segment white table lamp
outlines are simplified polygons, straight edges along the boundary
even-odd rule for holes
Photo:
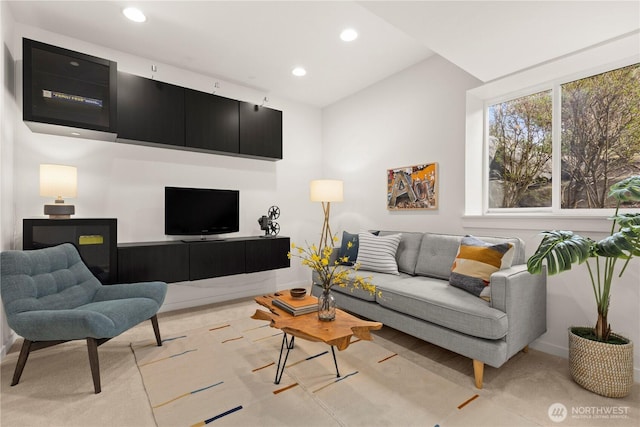
[[[56,197],[54,204],[45,204],[44,209],[44,213],[52,219],[67,219],[75,213],[75,205],[65,204],[64,198],[75,198],[77,195],[77,168],[72,166],[57,165],[49,164],[42,164],[40,167],[40,196],[47,197]]]

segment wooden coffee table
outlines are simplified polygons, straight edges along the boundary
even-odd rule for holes
[[[253,319],[270,321],[270,326],[284,331],[274,383],[279,384],[284,370],[289,353],[293,346],[295,337],[316,342],[323,342],[331,346],[337,377],[340,377],[334,347],[341,351],[349,347],[352,335],[364,340],[372,340],[370,330],[378,330],[382,328],[382,323],[362,320],[336,308],[336,318],[332,321],[319,321],[317,313],[294,316],[273,305],[272,300],[280,294],[275,293],[256,297],[255,301],[262,306],[266,307],[268,311],[259,309],[251,316]],[[286,353],[282,362],[283,351],[286,347]]]

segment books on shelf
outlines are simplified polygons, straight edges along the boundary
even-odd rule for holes
[[[290,295],[282,293],[272,300],[272,304],[292,315],[295,316],[316,312],[318,308],[318,301],[316,297],[308,295],[301,299],[293,299]]]

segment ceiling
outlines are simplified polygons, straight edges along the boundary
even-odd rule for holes
[[[486,82],[593,45],[634,32],[640,37],[640,0],[627,1],[375,1],[371,2],[327,1],[7,1],[12,15],[17,22],[234,83],[258,89],[270,96],[277,96],[319,107],[327,106],[435,54],[442,56],[482,81]],[[137,24],[127,20],[121,12],[125,6],[137,5],[148,17],[145,23]],[[347,27],[354,27],[360,35],[354,42],[346,43],[339,39],[339,32]],[[304,66],[308,72],[304,77],[294,77],[290,71],[297,66]]]

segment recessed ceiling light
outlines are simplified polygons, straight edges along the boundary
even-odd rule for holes
[[[135,22],[141,23],[146,21],[146,16],[139,9],[132,7],[128,7],[123,10],[123,14],[129,19]]]
[[[306,71],[303,67],[297,67],[292,70],[292,74],[295,76],[300,77],[305,76],[307,72]]]
[[[340,37],[343,41],[348,42],[355,40],[358,36],[358,34],[355,30],[351,28],[347,28],[341,32]]]

